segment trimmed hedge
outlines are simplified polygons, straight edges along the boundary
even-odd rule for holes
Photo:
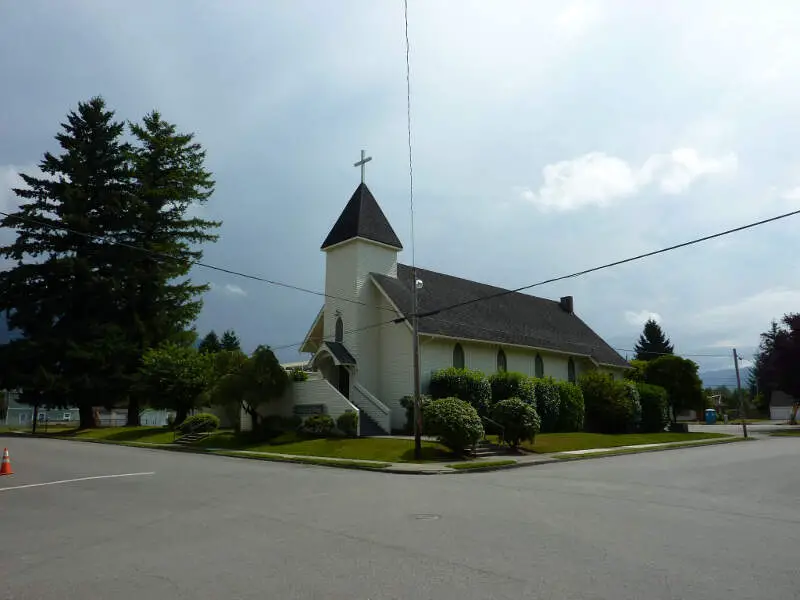
[[[557,429],[560,411],[561,401],[560,395],[556,383],[553,379],[549,378],[537,378],[532,380],[535,391],[536,407],[538,415],[541,420],[541,432],[546,433],[555,432]]]
[[[540,429],[540,419],[533,405],[518,398],[510,398],[499,401],[495,404],[492,411],[492,419],[504,427],[504,434],[503,441],[512,448],[517,448],[522,441],[528,440],[532,442]]]
[[[491,400],[493,404],[503,400],[511,398],[517,398],[528,404],[535,406],[536,402],[534,384],[534,380],[530,377],[522,373],[509,371],[500,371],[490,376],[489,381],[491,389]]]
[[[354,411],[346,411],[337,418],[336,423],[337,428],[348,437],[357,437],[358,429],[358,414]]]
[[[637,385],[635,383],[628,381],[623,381],[629,401],[630,401],[632,410],[632,424],[634,429],[638,430],[640,427],[642,413],[642,409],[640,400],[640,396]]]
[[[585,409],[583,393],[578,385],[567,381],[556,381],[555,383],[560,399],[560,407],[557,427],[557,431],[562,432],[570,432],[583,431],[585,418]]]
[[[467,402],[482,415],[486,415],[492,398],[492,391],[489,381],[482,372],[466,369],[446,368],[433,373],[429,387],[430,396],[435,399],[451,398],[455,397]]]
[[[302,426],[303,432],[313,436],[323,437],[327,437],[333,432],[335,425],[333,418],[329,415],[325,414],[318,414],[307,417],[304,421]]]
[[[440,442],[457,454],[463,454],[464,450],[473,446],[485,435],[481,419],[476,409],[469,402],[453,397],[433,400],[425,405],[423,415],[426,434],[437,436]]]
[[[220,426],[220,420],[217,416],[210,413],[199,413],[185,419],[177,428],[182,433],[208,432],[215,431]]]
[[[669,411],[668,396],[666,390],[660,386],[642,383],[637,384],[640,398],[642,413],[640,425],[640,430],[647,433],[663,431],[669,422]]]
[[[634,430],[639,409],[626,383],[612,379],[610,375],[597,371],[590,371],[579,378],[579,383],[584,397],[586,430],[602,433],[626,433]]]

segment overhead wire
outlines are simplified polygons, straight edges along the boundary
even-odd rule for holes
[[[161,259],[184,263],[191,266],[196,266],[219,272],[268,284],[274,286],[310,294],[325,298],[333,299],[387,311],[394,312],[392,308],[381,306],[375,306],[358,300],[325,293],[300,286],[215,265],[201,261],[183,258],[101,236],[75,230],[64,225],[50,223],[37,219],[15,215],[0,211],[0,215],[24,222],[32,223],[54,230],[62,231],[81,236],[110,245],[121,247],[145,253]]]
[[[581,276],[613,267],[618,266],[700,243],[756,227],[793,216],[800,215],[800,209],[737,227],[720,232],[676,244],[663,248],[612,262],[579,271],[566,275],[551,278],[534,283],[478,297],[419,313],[415,316],[422,318],[436,315],[442,312],[484,301],[528,290],[540,286]]]

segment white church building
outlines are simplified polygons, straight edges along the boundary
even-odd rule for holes
[[[412,313],[414,277],[410,266],[397,263],[401,243],[368,187],[362,181],[320,247],[325,255],[325,302],[310,327],[300,350],[310,355],[310,380],[295,383],[282,401],[268,411],[301,415],[323,411],[335,418],[344,411],[359,411],[360,435],[374,435],[403,429],[407,417],[400,399],[413,394],[412,332],[410,317]],[[572,296],[555,301],[520,293],[508,293],[419,318],[421,379],[424,394],[433,372],[450,366],[473,368],[489,375],[501,369],[574,381],[583,372],[597,368],[621,377],[629,364],[574,313]],[[422,282],[418,295],[418,315],[456,304],[505,292],[500,288],[417,267],[416,278]]]

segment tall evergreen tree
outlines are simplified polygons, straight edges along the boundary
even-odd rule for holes
[[[214,330],[211,330],[201,341],[197,349],[202,353],[208,353],[215,354],[223,350],[218,336]]]
[[[636,354],[635,359],[648,361],[653,360],[661,356],[674,353],[674,348],[658,323],[653,319],[649,319],[644,326],[643,332],[634,348]]]
[[[241,350],[240,340],[236,334],[233,330],[226,330],[223,334],[220,342],[222,350],[231,351],[236,351]]]
[[[79,406],[81,427],[93,426],[92,406],[112,403],[125,390],[124,368],[117,358],[130,352],[124,329],[119,325],[120,249],[104,241],[125,241],[133,220],[128,145],[121,140],[124,127],[100,98],[93,98],[71,111],[56,138],[63,152],[57,156],[47,152],[39,166],[45,177],[20,175],[28,188],[13,190],[22,202],[19,210],[2,220],[1,226],[16,229],[17,237],[11,245],[0,248],[0,255],[17,262],[14,267],[0,274],[0,311],[6,312],[10,326],[25,336],[6,345],[4,370],[13,374],[13,384],[22,389],[22,401],[56,407],[70,405]]]
[[[133,191],[136,197],[138,214],[135,227],[130,231],[129,244],[146,250],[131,258],[126,301],[127,311],[125,325],[138,348],[137,359],[148,349],[169,342],[181,344],[186,342],[186,332],[202,308],[201,294],[209,288],[206,284],[195,284],[188,277],[192,262],[202,259],[200,244],[218,239],[212,232],[221,224],[192,214],[192,209],[205,203],[214,191],[214,181],[204,166],[205,152],[192,133],[180,133],[174,124],[165,121],[156,110],[143,117],[141,124],[130,124],[130,130],[136,141],[132,154]],[[139,425],[140,399],[132,395],[128,407],[128,425]]]
[[[760,342],[758,350],[754,356],[753,366],[751,368],[748,382],[753,396],[760,394],[764,397],[765,401],[768,405],[774,387],[774,383],[770,367],[775,346],[775,342],[779,335],[780,331],[777,321],[773,320],[769,330],[760,334]]]

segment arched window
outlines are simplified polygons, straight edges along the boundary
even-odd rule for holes
[[[499,372],[507,370],[507,360],[506,355],[503,349],[499,349],[497,355],[497,371]]]
[[[540,378],[544,377],[544,367],[543,360],[540,354],[537,353],[535,360],[535,377]]]
[[[453,349],[453,367],[459,369],[463,369],[465,366],[465,358],[464,351],[460,343],[456,343]]]
[[[335,342],[342,342],[344,333],[343,328],[343,321],[339,316],[336,321],[335,328]]]
[[[568,381],[574,383],[576,382],[576,370],[574,361],[571,357],[568,361]]]

